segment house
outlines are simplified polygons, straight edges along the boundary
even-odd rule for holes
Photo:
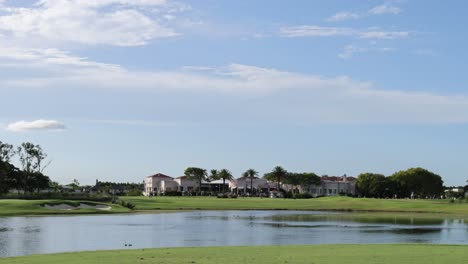
[[[267,193],[273,190],[276,190],[276,184],[272,182],[270,182],[263,178],[254,178],[251,183],[251,179],[249,177],[242,177],[229,181],[229,189],[233,192],[237,193],[238,194],[248,193],[252,193],[251,191],[253,188],[253,193]]]
[[[179,176],[181,177],[177,177],[174,181],[178,184],[178,188],[177,191],[184,192],[190,192],[195,190],[195,187],[198,187],[198,183],[194,180],[190,179],[186,176]]]
[[[314,197],[321,196],[326,196],[347,195],[356,195],[356,190],[355,186],[357,178],[351,177],[345,175],[343,176],[322,176],[320,185],[311,185],[308,192]]]
[[[163,193],[167,191],[177,191],[178,185],[176,181],[171,177],[167,175],[160,173],[159,173],[145,177],[144,184],[144,190],[143,194],[146,196],[150,196],[159,194]]]

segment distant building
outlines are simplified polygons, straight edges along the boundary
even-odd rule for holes
[[[161,173],[158,173],[153,175],[145,177],[144,184],[144,191],[143,193],[145,196],[156,195],[163,193],[167,191],[177,191],[177,184],[172,177],[165,175]]]
[[[345,175],[343,176],[321,176],[321,185],[311,185],[309,188],[309,193],[315,197],[320,196],[324,196],[347,195],[355,195],[356,191],[355,185],[357,179],[354,177],[349,177]]]
[[[254,178],[252,181],[252,187],[251,184],[251,179],[248,177],[242,177],[229,181],[229,189],[233,192],[240,194],[247,193],[252,193],[251,191],[253,188],[253,193],[267,193],[271,191],[276,190],[277,186],[276,183],[270,182],[263,178]]]
[[[239,194],[254,193],[254,194],[263,193],[269,193],[273,191],[279,191],[275,182],[268,181],[263,178],[255,178],[251,181],[249,177],[242,177],[230,181],[226,180],[223,188],[223,180],[210,181],[202,181],[201,191],[205,191],[218,193],[225,190]],[[308,186],[293,186],[285,184],[280,184],[282,189],[287,191],[302,192],[309,192],[313,197],[322,196],[328,196],[344,194],[345,195],[355,195],[355,186],[356,178],[345,176],[335,177],[325,176],[321,177],[321,184]],[[161,173],[158,173],[153,175],[145,177],[144,184],[144,190],[143,194],[146,196],[159,195],[172,191],[185,192],[192,192],[198,190],[199,184],[197,180],[190,179],[186,176],[182,176],[175,178],[169,176]]]

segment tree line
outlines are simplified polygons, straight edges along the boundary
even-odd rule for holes
[[[300,186],[305,187],[315,184],[316,185],[320,184],[320,177],[314,173],[308,172],[301,173],[289,172],[280,166],[276,166],[273,170],[263,175],[264,179],[277,183],[277,190],[281,190],[281,184],[289,184],[296,188]],[[184,174],[187,178],[198,182],[198,191],[201,192],[202,181],[206,181],[223,180],[223,188],[225,188],[226,181],[234,180],[234,178],[231,172],[227,169],[223,169],[219,170],[215,169],[210,170],[209,175],[206,169],[195,167],[188,167],[184,172]],[[253,186],[253,180],[259,178],[259,172],[251,168],[242,173],[242,178],[250,179],[250,186]],[[255,190],[251,187],[249,191],[251,194],[255,194]],[[222,191],[225,192],[225,189]]]
[[[410,168],[410,169],[399,171],[387,177],[381,174],[371,173],[363,173],[358,176],[356,184],[357,193],[361,196],[379,198],[396,197],[401,198],[405,197],[424,198],[437,197],[443,194],[444,190],[443,181],[441,176],[422,168]]]
[[[27,193],[49,188],[51,184],[51,181],[49,177],[43,174],[44,169],[51,163],[44,163],[47,156],[40,145],[36,145],[26,141],[16,148],[13,145],[0,141],[0,195],[8,192],[13,189],[17,190],[19,192]],[[13,158],[17,158],[22,168],[15,167],[11,162]]]

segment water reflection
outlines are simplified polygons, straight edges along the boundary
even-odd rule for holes
[[[327,214],[323,215],[305,214],[298,214],[296,215],[275,215],[271,217],[271,220],[277,221],[292,222],[320,222],[324,221],[349,222],[381,224],[409,225],[440,225],[444,223],[444,221],[448,221],[447,219],[434,217],[434,218],[413,217],[403,216],[383,216],[375,215],[369,216],[363,215],[365,216],[350,214]]]
[[[34,217],[10,217],[0,218],[0,257],[21,255],[90,250],[126,249],[125,244],[132,243],[134,248],[197,246],[249,245],[268,245],[338,243],[443,243],[468,244],[468,227],[464,220],[458,219],[412,217],[381,215],[360,215],[344,213],[273,211],[196,211],[188,212],[161,214],[79,216]]]

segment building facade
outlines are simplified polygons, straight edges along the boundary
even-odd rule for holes
[[[343,176],[322,176],[320,185],[311,185],[308,191],[313,197],[324,196],[349,195],[355,196],[356,192],[356,188],[355,187],[357,179],[353,177],[349,177],[345,175]]]

